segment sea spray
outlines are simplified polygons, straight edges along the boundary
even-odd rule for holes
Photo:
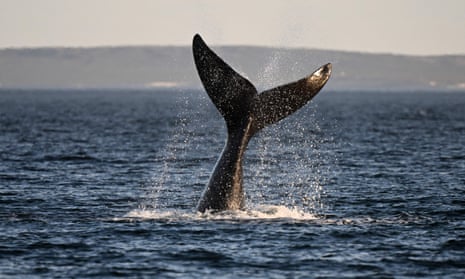
[[[165,148],[159,150],[159,163],[148,183],[148,193],[140,207],[142,209],[160,209],[173,206],[172,201],[167,197],[166,192],[176,191],[173,186],[186,174],[183,170],[183,165],[193,138],[195,138],[192,127],[196,127],[198,123],[193,123],[200,117],[195,117],[196,112],[192,110],[192,106],[190,102],[193,96],[185,92],[177,97],[176,104],[176,108],[178,111],[176,115],[175,125],[170,130],[170,135],[166,143]]]
[[[321,212],[323,208],[321,197],[325,181],[322,161],[327,160],[319,150],[319,145],[325,141],[317,120],[315,114],[317,106],[312,103],[278,124],[267,128],[260,132],[250,145],[245,165],[251,170],[249,175],[245,174],[248,180],[246,188],[248,200],[248,204],[268,202],[272,201],[280,205],[292,208],[297,208],[314,213]],[[282,52],[277,51],[270,57],[257,84],[265,84],[271,87],[280,78],[278,69],[284,64],[285,56]],[[293,170],[296,176],[288,177],[289,170]],[[289,68],[292,70],[297,67],[297,61]]]

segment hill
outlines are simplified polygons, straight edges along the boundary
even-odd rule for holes
[[[190,47],[174,47],[148,46],[141,47],[56,48],[41,48],[7,49],[0,50],[0,87],[7,88],[138,88],[179,86],[184,87],[201,87],[194,65]],[[465,56],[415,56],[361,53],[307,49],[286,49],[244,46],[226,47],[216,47],[212,48],[231,65],[246,76],[259,88],[267,88],[306,76],[321,65],[328,62],[333,62],[333,76],[326,88],[334,90],[465,90]]]

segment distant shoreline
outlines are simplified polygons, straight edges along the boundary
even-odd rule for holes
[[[107,87],[109,88],[0,88],[0,94],[6,93],[25,92],[30,92],[28,93],[36,92],[40,94],[42,92],[61,92],[65,93],[84,92],[105,92],[109,93],[128,92],[151,92],[156,94],[159,93],[168,93],[173,92],[181,94],[185,93],[187,94],[195,92],[205,93],[203,88],[177,87],[154,87],[150,88],[144,87],[122,88],[113,88]],[[447,94],[451,93],[456,94],[465,94],[465,90],[445,89],[441,90],[425,89],[403,89],[387,90],[389,89],[375,90],[366,89],[334,90],[323,90],[320,94],[355,94],[361,93],[378,94],[392,93],[395,94],[403,93],[428,94]],[[263,90],[259,90],[260,93]]]
[[[325,89],[337,91],[423,91],[465,91],[465,55],[423,56],[366,53],[315,49],[259,47],[255,46],[216,46],[212,48],[225,59],[228,63],[253,82],[259,88],[268,88],[302,78],[310,74],[320,66],[330,61],[333,65],[333,74]],[[0,50],[0,88],[59,88],[64,89],[95,88],[99,89],[116,88],[138,89],[143,88],[201,88],[201,84],[196,74],[190,47],[175,46],[135,47],[121,47],[67,48],[24,48]]]

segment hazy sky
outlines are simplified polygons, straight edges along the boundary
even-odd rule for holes
[[[230,44],[301,47],[343,50],[413,54],[465,54],[465,0],[315,0],[236,0],[232,1],[220,0],[173,0],[159,1],[135,0],[0,0],[0,47],[74,46],[127,45],[190,45],[193,33],[200,33],[209,44]]]

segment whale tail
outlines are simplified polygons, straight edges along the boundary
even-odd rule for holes
[[[327,64],[321,67],[312,74],[300,80],[258,93],[253,84],[235,71],[208,47],[201,37],[197,33],[193,40],[193,52],[195,64],[202,83],[208,95],[225,120],[229,133],[237,129],[245,129],[244,125],[251,125],[250,137],[257,132],[267,126],[277,122],[296,111],[310,101],[323,87],[329,79],[331,72],[331,64]]]

